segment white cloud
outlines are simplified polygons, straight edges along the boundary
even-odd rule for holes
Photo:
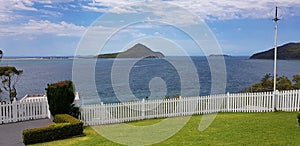
[[[140,2],[137,0],[131,0],[127,1],[121,0],[116,1],[110,0],[94,0],[91,2],[87,4],[89,5],[83,5],[82,8],[84,9],[93,11],[98,12],[107,12],[109,10],[110,12],[119,14],[122,13],[133,13],[137,11],[135,10],[130,7],[123,7],[126,5],[130,4],[134,2]]]
[[[18,17],[14,15],[10,12],[5,12],[7,13],[0,12],[0,22],[8,22],[18,19],[15,17]]]
[[[83,4],[82,8],[89,11],[100,12],[106,12],[107,10],[107,8],[100,8],[92,6],[84,5]]]
[[[201,19],[212,20],[242,19],[245,18],[272,18],[274,9],[276,5],[280,7],[282,17],[290,15],[292,16],[296,15],[300,15],[298,10],[300,9],[300,0],[249,0],[245,1],[237,0],[173,0],[164,1],[156,0],[153,2],[161,2],[161,6],[152,8],[157,9],[162,13],[167,10],[166,3],[176,5],[194,13],[198,15]],[[78,1],[77,6],[73,3],[69,6],[77,10],[79,6],[80,7],[88,11],[92,11],[104,13],[109,11],[120,14],[123,13],[138,13],[140,10],[135,6],[136,4],[147,3],[147,1],[133,0],[92,0],[88,1],[84,0],[85,1]],[[34,4],[38,3],[40,4],[44,4],[44,8],[52,8],[57,3],[69,3],[75,0],[0,0],[0,22],[7,22],[15,20],[13,17],[17,15],[14,11],[22,10],[23,11],[35,11],[41,13],[39,8],[38,10]],[[172,10],[174,11],[174,16],[178,17],[182,16],[180,14],[176,14],[176,10]],[[50,14],[56,13],[54,8],[52,12],[50,11],[45,15]],[[186,16],[182,20],[189,20],[190,17]],[[133,4],[130,6],[128,5]]]
[[[111,7],[109,8],[123,6],[131,3],[142,2],[138,0],[119,0],[115,1],[109,0],[95,0],[91,3],[94,5],[102,6],[107,7]]]
[[[32,7],[34,3],[32,1],[28,0],[1,0],[2,1],[0,7],[0,11],[2,12],[6,12],[14,10],[22,10],[33,11],[37,11],[37,9],[33,7]]]
[[[73,24],[69,23],[67,23],[63,21],[59,23],[53,23],[47,20],[35,21],[37,20],[29,20],[28,23],[24,24],[20,26],[12,26],[0,27],[0,36],[15,35],[21,35],[25,34],[36,35],[47,34],[51,34],[59,36],[74,36],[78,37],[82,35],[85,30],[85,27],[81,26],[77,26]]]
[[[139,30],[130,28],[131,29],[125,29],[121,30],[116,34],[118,35],[114,37],[117,37],[112,39],[116,40],[120,40],[120,37],[122,40],[122,37],[132,37],[132,39],[135,39],[147,36],[147,34],[143,33]]]
[[[53,8],[53,4],[58,3],[67,3],[72,1],[74,0],[0,0],[0,23],[3,22],[14,22],[12,21],[22,18],[29,20],[28,19],[26,15],[27,14],[22,13],[22,11],[33,11],[37,13],[40,13],[52,16],[55,16],[52,14],[57,14],[57,12],[55,11],[48,11],[36,8],[36,7],[33,5],[37,3],[41,4],[45,4],[44,7],[45,8]]]
[[[39,13],[41,13],[40,16],[49,17],[53,17],[57,18],[63,15],[62,13],[53,11],[45,10],[39,10]]]
[[[55,8],[51,5],[44,5],[45,8]]]
[[[275,5],[280,6],[280,14],[282,17],[290,15],[300,15],[299,9],[300,9],[300,0],[249,0],[245,1],[235,0],[171,0],[158,3],[145,11],[152,12],[152,15],[147,16],[146,20],[162,20],[165,22],[172,24],[193,24],[196,20],[192,13],[200,17],[200,19],[211,20],[243,19],[244,18],[272,18],[274,14],[273,14]],[[85,29],[84,27],[62,21],[59,23],[54,23],[48,20],[38,20],[41,19],[45,19],[49,17],[54,18],[63,16],[64,12],[58,12],[55,3],[67,3],[74,0],[0,0],[0,36],[7,35],[32,34],[53,34],[59,36],[81,36],[81,35]],[[77,5],[70,5],[70,9],[78,9],[80,7],[86,10],[99,12],[103,13],[109,11],[120,14],[137,13],[144,11],[143,7],[136,6],[139,4],[145,4],[147,7],[147,2],[141,3],[141,0],[119,0],[115,1],[111,0],[94,0],[90,2],[84,1],[79,1]],[[23,11],[33,11],[38,14],[38,18],[32,18],[35,17],[20,13]],[[150,25],[137,25],[132,29],[138,29],[154,27]],[[131,32],[132,36],[140,37],[144,35],[144,34],[137,32]],[[40,9],[35,7],[35,3],[44,4]],[[22,21],[30,19],[26,24],[20,24]],[[125,17],[124,22],[129,20],[132,18]],[[174,9],[178,6],[184,9]],[[52,10],[42,10],[46,7]],[[14,12],[18,10],[18,14]],[[110,27],[114,27],[113,23]],[[188,14],[188,11],[193,12]],[[159,2],[158,0],[153,2]]]
[[[74,1],[75,0],[28,0],[36,3],[50,4],[57,3],[66,3]]]
[[[245,1],[237,0],[184,0],[186,1],[180,0],[170,0],[162,2],[161,7],[167,6],[163,3],[168,3],[176,5],[194,13],[198,15],[201,19],[214,20],[242,19],[245,18],[272,18],[273,12],[275,6],[279,6],[282,10],[282,16],[287,15],[295,15],[295,10],[300,9],[300,0],[249,0]],[[92,10],[104,12],[104,9],[111,10],[111,12],[119,13],[138,12],[134,8],[134,4],[142,1],[134,0],[120,0],[116,1],[108,0],[95,0],[89,4],[90,10]],[[127,5],[129,4],[133,4],[133,7]],[[290,9],[290,7],[295,7],[295,9]],[[174,14],[175,17],[179,15]],[[296,15],[300,15],[299,13]]]

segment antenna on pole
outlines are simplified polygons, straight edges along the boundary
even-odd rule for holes
[[[275,14],[275,18],[273,20],[276,22],[280,20],[278,17],[278,7],[276,5]]]
[[[277,51],[278,35],[278,22],[280,19],[278,17],[278,8],[276,5],[275,14],[275,18],[272,20],[275,21],[275,33],[274,48],[274,87],[273,85],[274,89],[273,88],[274,93],[273,93],[274,95],[274,109],[276,112],[277,99],[275,100],[276,87],[277,69]]]

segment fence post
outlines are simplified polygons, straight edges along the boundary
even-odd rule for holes
[[[183,116],[184,115],[183,112],[183,99],[180,95],[179,104],[179,116]]]
[[[297,101],[298,101],[297,106],[297,111],[299,111],[300,109],[299,110],[300,100],[300,90],[297,90],[298,94]],[[0,114],[1,114],[1,113],[0,112]]]
[[[226,105],[227,103],[227,112],[231,111],[230,110],[230,105],[228,104],[230,104],[229,100],[230,96],[230,94],[231,93],[227,92],[227,96],[226,97],[227,101]]]
[[[277,110],[281,110],[279,106],[279,101],[280,95],[279,97],[279,92],[280,91],[276,90],[276,104]]]
[[[54,119],[51,114],[49,107],[48,99],[47,96],[44,96],[44,97],[46,101],[46,107],[47,117],[52,120]]]
[[[278,101],[279,101],[278,97],[279,91],[277,90],[273,92],[273,108],[274,106],[273,110],[275,111],[279,110],[279,108],[278,105],[279,107]]]
[[[108,111],[105,110],[105,106],[103,102],[101,102],[100,105],[100,111],[101,109],[100,114],[100,118],[101,116],[100,120],[101,124],[108,124],[107,120],[108,122],[109,120],[109,118],[106,118],[106,112]],[[93,119],[89,118],[88,121],[91,121]]]
[[[142,114],[142,119],[145,119],[145,110],[146,112],[145,107],[145,99],[143,97],[142,101],[142,105],[141,106],[142,110],[141,108]]]
[[[17,122],[17,111],[18,113],[17,106],[17,102],[15,97],[12,102],[12,111],[10,111],[14,113],[12,114],[13,116],[13,122]]]
[[[273,97],[272,101],[273,111],[276,111],[276,106],[275,103],[276,105],[275,98],[275,94],[276,94],[274,90],[273,92]]]

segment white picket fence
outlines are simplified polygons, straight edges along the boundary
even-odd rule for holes
[[[48,106],[47,97],[42,97],[40,98],[28,99],[20,101],[15,100],[11,102],[7,102],[7,103],[0,102],[0,124],[23,121],[30,120],[46,118],[50,118],[50,114]]]
[[[300,90],[291,90],[289,91],[280,91],[273,94],[273,92],[255,93],[243,93],[214,95],[195,97],[186,97],[177,99],[143,100],[134,102],[118,103],[105,104],[83,105],[80,106],[81,111],[81,115],[80,119],[84,122],[85,125],[96,125],[120,123],[145,119],[184,116],[196,114],[205,114],[221,112],[271,112],[275,109],[285,111],[300,111]],[[32,97],[25,99],[27,100],[14,101],[10,103],[0,103],[0,124],[22,121],[46,118],[50,118],[50,113],[48,107],[47,96],[41,97]]]
[[[145,100],[133,102],[107,104],[83,105],[81,107],[81,119],[85,125],[96,125],[120,123],[131,121],[146,119],[171,117],[182,116],[186,116],[196,114],[205,114],[221,112],[271,112],[275,109],[285,111],[299,111],[300,107],[300,90],[292,90],[288,91],[284,91],[273,93],[274,92],[254,93],[246,93],[228,94],[204,96],[164,100]]]

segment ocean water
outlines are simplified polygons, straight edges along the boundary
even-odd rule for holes
[[[172,57],[164,59],[100,59],[96,60],[92,59],[84,59],[76,60],[76,66],[80,68],[76,70],[73,69],[73,60],[1,60],[0,65],[14,66],[24,71],[17,84],[17,97],[20,98],[28,94],[44,94],[47,84],[65,80],[75,80],[75,88],[80,94],[83,105],[102,102],[107,103],[114,102],[140,100],[147,97],[150,99],[157,99],[175,95],[192,96],[215,94],[230,92],[231,93],[239,92],[254,83],[259,81],[265,74],[269,73],[273,74],[273,60],[250,60],[245,57],[231,57],[225,58],[225,64],[222,63],[223,60],[218,57],[209,58],[203,57]],[[278,75],[284,75],[291,79],[293,75],[300,74],[300,61],[292,60],[279,60],[277,70]],[[73,76],[75,71],[83,74],[78,77]],[[92,79],[90,72],[94,72]]]

